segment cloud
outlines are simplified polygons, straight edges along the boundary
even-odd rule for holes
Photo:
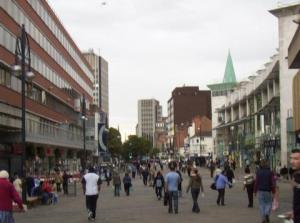
[[[87,1],[77,0],[68,1],[54,0],[48,0],[51,5],[79,47],[85,50],[92,48],[100,52],[109,61],[110,101],[110,124],[115,126],[119,125],[122,131],[128,134],[134,132],[137,121],[137,100],[143,98],[155,98],[160,100],[166,115],[167,100],[171,97],[171,92],[176,86],[189,85],[199,85],[201,89],[206,89],[206,85],[216,80],[222,80],[228,51],[230,48],[237,77],[241,79],[256,71],[275,53],[278,46],[277,19],[267,11],[276,6],[277,0],[218,0],[210,1],[188,0],[106,0],[107,4],[103,6],[101,0],[91,0]]]

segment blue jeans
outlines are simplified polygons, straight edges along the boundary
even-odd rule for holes
[[[262,219],[265,219],[266,215],[270,215],[271,210],[272,206],[272,196],[271,192],[265,191],[258,191],[258,196],[259,206],[260,212]]]
[[[169,191],[169,212],[172,212],[173,210],[173,200],[174,202],[174,208],[175,212],[178,212],[178,191]]]
[[[115,184],[114,191],[114,195],[116,196],[120,196],[120,192],[121,186],[120,184]]]

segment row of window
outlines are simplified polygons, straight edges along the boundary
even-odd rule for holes
[[[31,67],[47,79],[56,86],[68,92],[70,92],[72,88],[71,87],[68,83],[64,80],[42,60],[33,52],[31,52]],[[3,27],[2,27],[0,23],[0,45],[4,46],[4,47],[12,53],[14,53],[15,50],[16,38]],[[12,80],[14,79],[12,76]]]
[[[93,75],[92,73],[85,64],[76,51],[71,45],[63,33],[58,27],[47,11],[44,8],[39,1],[35,0],[27,0],[27,1],[32,7],[56,37],[59,41],[73,58],[76,62],[76,63],[80,65],[81,69],[87,74],[91,81],[93,80]]]
[[[215,96],[227,96],[227,91],[226,90],[224,91],[213,91],[212,94],[213,98]]]
[[[15,4],[11,2],[7,1],[6,0],[6,4],[3,4],[4,9],[8,12],[11,17],[20,25],[25,23],[25,28],[32,38],[58,63],[65,71],[91,95],[92,89],[70,65],[62,56],[52,45],[31,21],[27,18],[22,10]]]

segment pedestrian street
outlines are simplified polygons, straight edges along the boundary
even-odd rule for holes
[[[188,182],[188,176],[183,173],[183,197],[179,199],[179,214],[169,214],[167,206],[163,206],[163,200],[158,201],[153,188],[148,186],[144,186],[141,179],[138,176],[133,182],[133,188],[129,197],[125,196],[123,187],[120,197],[114,197],[112,185],[107,186],[105,181],[101,186],[101,190],[98,202],[96,222],[106,223],[133,222],[153,223],[154,222],[174,222],[187,223],[192,222],[215,223],[223,222],[238,223],[248,223],[261,222],[256,198],[255,197],[254,208],[247,208],[247,197],[246,192],[242,190],[242,184],[241,177],[238,176],[237,181],[232,189],[226,189],[225,198],[225,206],[217,206],[216,202],[217,192],[210,189],[209,187],[212,181],[209,176],[209,170],[200,167],[200,173],[203,178],[205,197],[199,196],[200,214],[192,213],[192,200],[191,195],[185,192],[186,186]],[[78,189],[77,197],[60,195],[58,204],[45,206],[39,205],[30,209],[25,213],[17,213],[14,215],[17,223],[38,223],[42,222],[47,223],[56,223],[60,222],[67,223],[79,223],[88,222],[87,215],[85,208],[85,198],[81,189],[81,185],[77,185]],[[282,222],[276,216],[281,213],[290,210],[292,205],[292,191],[288,182],[279,182],[280,194],[280,206],[279,210],[271,213],[271,222],[277,223]]]

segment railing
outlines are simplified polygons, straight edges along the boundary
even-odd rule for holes
[[[79,130],[73,131],[66,128],[68,127],[62,127],[58,125],[52,125],[47,123],[43,123],[32,119],[26,119],[26,141],[31,142],[59,146],[75,148],[79,149],[83,148],[83,139],[82,132]],[[94,142],[88,142],[87,140],[86,147],[87,150],[94,150],[95,146]]]

